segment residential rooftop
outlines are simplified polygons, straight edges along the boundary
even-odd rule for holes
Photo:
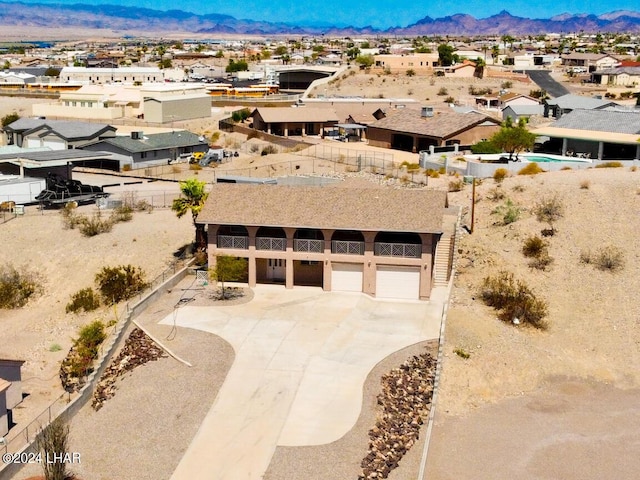
[[[207,201],[196,222],[204,224],[212,224],[306,228],[321,228],[345,230],[408,232],[422,233],[438,233],[442,231],[442,219],[447,200],[446,192],[436,190],[376,187],[370,188],[350,188],[266,185],[215,184],[211,190]]]

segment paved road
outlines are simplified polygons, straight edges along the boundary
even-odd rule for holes
[[[227,340],[236,351],[234,363],[211,409],[171,478],[175,480],[257,480],[263,477],[277,446],[319,445],[337,440],[352,428],[360,414],[363,384],[370,370],[380,361],[395,351],[418,342],[438,337],[442,303],[434,299],[430,302],[382,302],[357,294],[343,294],[303,288],[288,290],[275,286],[258,286],[253,301],[243,305],[207,307],[185,307],[160,322],[209,331]]]
[[[556,98],[570,93],[568,89],[552,78],[548,71],[538,70],[526,70],[526,72],[534,83],[536,83],[540,88],[544,90],[552,97]]]

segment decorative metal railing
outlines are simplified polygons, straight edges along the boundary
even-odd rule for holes
[[[377,256],[401,257],[420,258],[422,248],[420,244],[391,243],[385,242],[376,242],[374,245],[374,254]]]
[[[286,251],[286,238],[256,237],[256,250],[263,250]]]
[[[332,253],[337,254],[342,254],[363,255],[364,253],[365,246],[364,242],[354,241],[347,241],[334,240],[332,243]]]
[[[249,241],[248,236],[238,236],[222,235],[218,235],[217,240],[217,247],[220,248],[245,249],[248,249]]]
[[[302,252],[319,253],[323,253],[324,247],[324,240],[308,239],[294,239],[294,251]]]

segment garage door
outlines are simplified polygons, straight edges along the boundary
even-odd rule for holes
[[[363,264],[332,263],[331,291],[335,291],[363,292]]]
[[[376,273],[376,297],[381,298],[406,299],[419,299],[420,271],[420,267],[382,266],[378,266]]]

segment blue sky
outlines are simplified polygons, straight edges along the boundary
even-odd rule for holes
[[[176,9],[198,13],[217,13],[228,14],[239,19],[263,20],[272,22],[277,21],[307,25],[333,25],[342,26],[351,25],[359,27],[370,25],[380,29],[396,26],[406,26],[426,16],[436,18],[459,13],[467,13],[479,18],[484,18],[505,10],[516,16],[523,16],[531,18],[546,18],[563,13],[589,13],[600,14],[618,10],[629,10],[640,11],[637,0],[588,0],[584,1],[530,0],[464,0],[457,2],[440,2],[425,0],[406,1],[388,0],[318,0],[314,1],[272,0],[231,0],[224,2],[207,2],[196,0],[185,0],[178,2],[166,0],[22,0],[26,3],[61,3],[112,4],[137,6],[161,10]]]

